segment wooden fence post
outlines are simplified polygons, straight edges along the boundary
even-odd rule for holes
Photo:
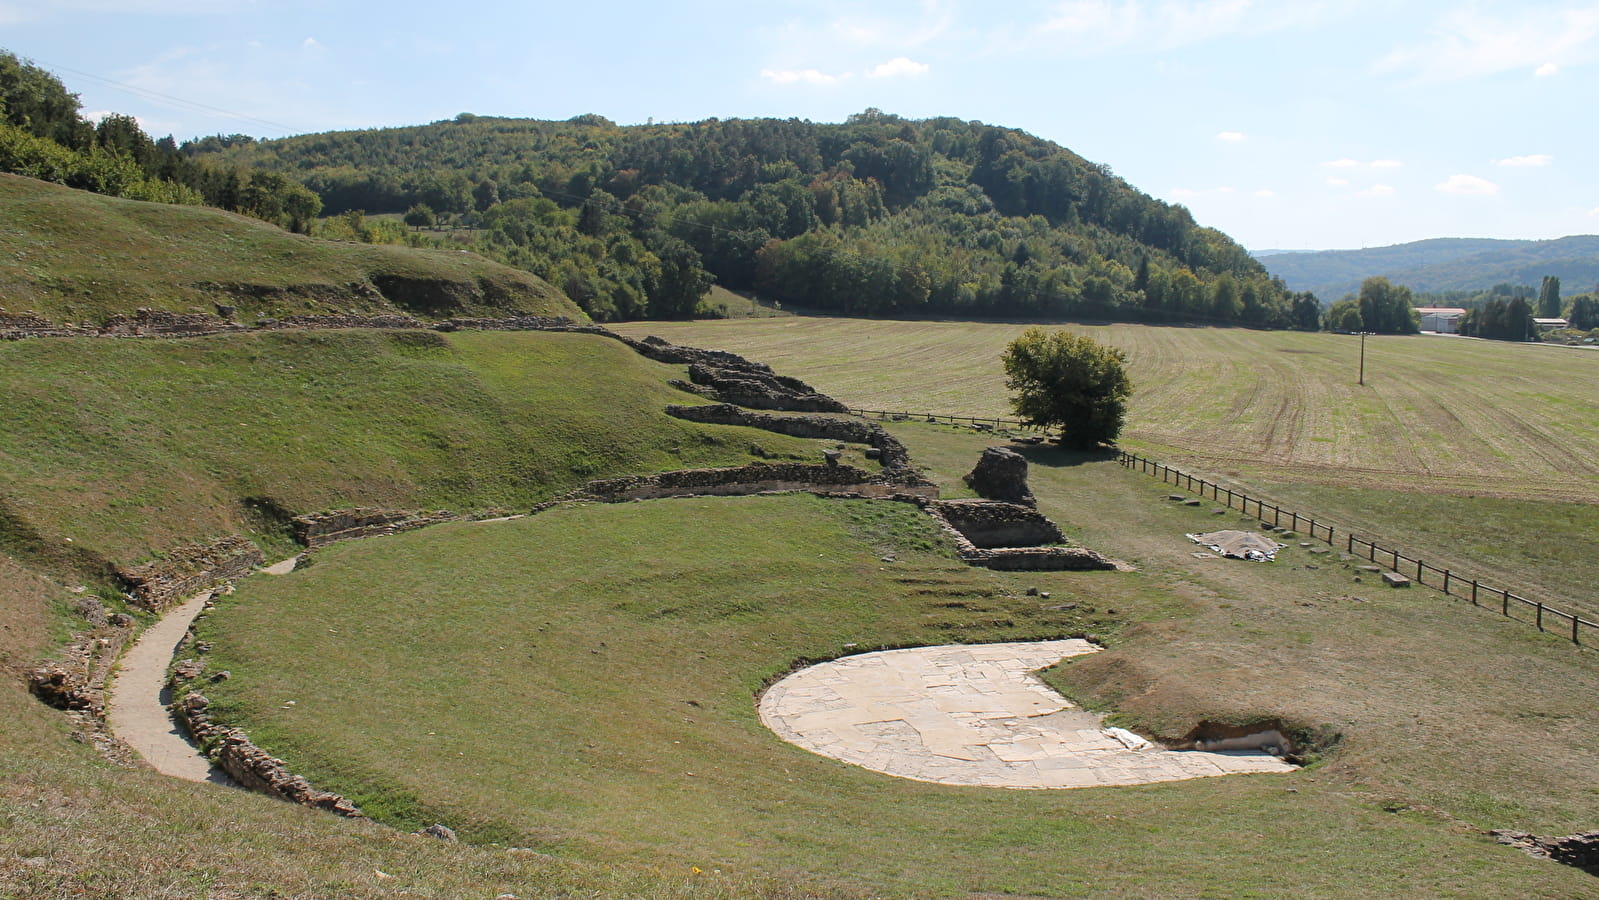
[[[1509,601],[1510,595],[1508,589],[1502,590],[1502,615],[1509,617],[1508,616]]]
[[[1543,620],[1544,606],[1542,602],[1536,602],[1536,626],[1538,630],[1543,631]]]
[[[1450,595],[1450,588],[1451,574],[1450,570],[1445,569],[1443,575],[1444,573],[1443,591],[1446,595]]]

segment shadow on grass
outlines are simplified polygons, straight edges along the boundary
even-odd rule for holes
[[[1119,451],[1114,448],[1104,446],[1086,450],[1072,449],[1051,443],[1044,444],[1012,444],[1010,448],[1024,456],[1031,465],[1059,468],[1069,467],[1117,459]]]

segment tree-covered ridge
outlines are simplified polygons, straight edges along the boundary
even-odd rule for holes
[[[294,180],[275,173],[253,172],[181,152],[174,138],[151,139],[131,116],[112,113],[92,122],[80,114],[81,103],[56,76],[0,49],[0,170],[91,192],[129,199],[192,205],[203,204],[254,216],[298,232],[308,232],[321,209],[321,199]]]
[[[290,175],[317,193],[329,210],[453,217],[469,227],[473,247],[552,280],[599,319],[692,314],[699,287],[709,280],[808,308],[857,314],[935,314],[1044,317],[1083,316],[1156,321],[1204,321],[1288,328],[1300,322],[1286,289],[1225,234],[1197,225],[1185,208],[1152,199],[1099,165],[1024,132],[950,118],[910,120],[870,110],[839,124],[763,119],[619,126],[592,114],[561,122],[463,116],[425,126],[309,135],[270,141],[213,138],[184,145],[185,152]]]

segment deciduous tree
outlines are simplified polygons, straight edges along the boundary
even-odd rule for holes
[[[1121,350],[1099,344],[1090,338],[1065,331],[1050,332],[1035,326],[1010,343],[1001,357],[1009,388],[1016,392],[1010,400],[1017,414],[1032,425],[1062,428],[1061,443],[1081,450],[1116,441],[1125,420],[1125,402],[1133,387],[1125,369],[1125,356]]]

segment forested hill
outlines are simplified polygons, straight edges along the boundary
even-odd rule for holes
[[[598,319],[690,316],[710,280],[787,304],[843,314],[933,314],[959,316],[1095,317],[1159,321],[1203,321],[1285,327],[1313,319],[1314,301],[1293,297],[1236,243],[1218,231],[1198,226],[1185,208],[1153,200],[1100,166],[1025,132],[948,118],[911,121],[869,109],[841,124],[763,119],[620,127],[593,114],[561,122],[471,116],[415,127],[307,135],[272,141],[214,138],[185,145],[190,155],[293,176],[323,198],[327,213],[407,213],[413,224],[442,219],[466,225],[452,239],[551,280]]]
[[[1263,258],[1265,266],[1295,290],[1309,290],[1330,301],[1358,290],[1364,277],[1381,276],[1420,292],[1485,291],[1498,284],[1538,285],[1544,276],[1556,276],[1569,286],[1587,286],[1599,282],[1599,236],[1589,235],[1547,240],[1434,239],[1371,249],[1274,254]]]

